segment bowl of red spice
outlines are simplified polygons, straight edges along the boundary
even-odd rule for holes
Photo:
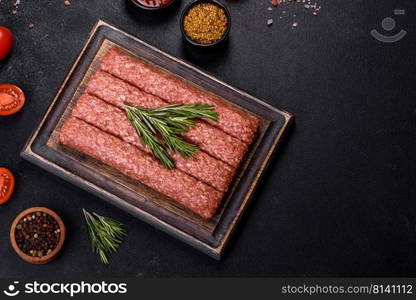
[[[37,264],[45,264],[53,260],[58,255],[62,248],[66,235],[66,231],[65,226],[61,218],[53,211],[44,207],[32,207],[21,212],[13,221],[10,232],[10,239],[13,248],[22,259],[30,263]]]
[[[184,10],[181,17],[180,27],[184,38],[192,45],[205,47],[217,45],[226,40],[229,34],[231,26],[231,16],[227,8],[221,3],[215,0],[197,0],[187,5]]]
[[[167,7],[171,6],[172,3],[176,1],[177,0],[128,0],[130,4],[131,4],[135,7],[146,11],[155,11],[167,8]]]

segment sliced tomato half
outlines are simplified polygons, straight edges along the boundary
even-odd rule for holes
[[[25,103],[25,96],[23,92],[20,88],[15,85],[11,84],[0,84],[0,116],[6,116],[11,115],[16,113],[22,109]]]
[[[11,171],[5,168],[0,168],[0,204],[3,204],[7,202],[11,197],[13,193],[15,185],[15,180],[13,175]]]

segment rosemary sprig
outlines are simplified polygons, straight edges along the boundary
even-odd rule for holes
[[[174,163],[167,150],[178,152],[183,158],[191,158],[199,148],[197,146],[187,142],[182,139],[179,134],[186,132],[192,127],[196,125],[194,118],[205,118],[218,121],[218,115],[214,110],[214,106],[196,104],[192,105],[183,105],[177,104],[169,105],[153,109],[146,109],[132,106],[125,104],[127,117],[131,124],[135,129],[143,145],[148,145],[154,156],[161,161],[164,167],[170,169],[174,167]]]
[[[142,120],[141,115],[136,113],[134,107],[126,106],[126,111],[127,117],[131,124],[135,129],[143,145],[148,145],[154,156],[160,160],[165,168],[171,169],[174,167],[174,163],[172,159],[166,151],[163,145],[159,139],[155,135],[153,131],[145,124],[146,120]]]
[[[218,122],[218,114],[214,111],[214,107],[209,105],[198,104],[188,105],[173,104],[169,105],[160,107],[153,109],[154,112],[161,113],[167,115],[171,117],[183,117],[187,119],[200,118],[205,118],[213,120]]]
[[[122,223],[107,217],[103,217],[95,213],[90,213],[84,209],[83,210],[84,216],[86,221],[88,230],[91,240],[92,248],[93,252],[97,253],[104,264],[109,264],[109,254],[116,252],[118,248],[123,241],[127,233]]]

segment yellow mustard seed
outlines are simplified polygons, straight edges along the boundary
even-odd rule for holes
[[[187,36],[194,41],[201,44],[211,44],[221,39],[227,30],[228,24],[228,19],[226,13],[223,8],[215,4],[209,3],[202,3],[194,6],[190,9],[184,19],[184,29]]]

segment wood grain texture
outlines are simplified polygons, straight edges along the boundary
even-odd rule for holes
[[[278,143],[282,138],[293,118],[291,114],[277,109],[251,96],[224,83],[188,64],[147,44],[142,41],[119,30],[110,25],[100,21],[93,30],[87,43],[61,87],[41,123],[30,138],[22,152],[22,157],[94,194],[152,224],[164,231],[182,240],[217,259],[220,257],[258,182]],[[113,168],[107,166],[83,154],[63,146],[59,143],[58,134],[62,125],[71,113],[75,103],[84,90],[89,78],[97,69],[102,58],[111,47],[119,47],[131,55],[148,62],[200,89],[214,94],[227,104],[259,117],[261,121],[259,131],[215,217],[209,220],[205,220],[186,209],[171,199],[122,174]]]

